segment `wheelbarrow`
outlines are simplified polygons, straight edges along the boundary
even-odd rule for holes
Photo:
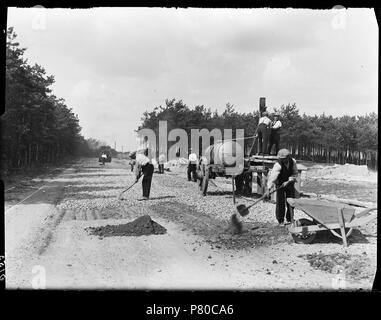
[[[288,229],[296,243],[303,243],[307,244],[312,243],[318,231],[328,230],[335,236],[342,239],[344,248],[348,246],[347,238],[352,232],[353,228],[363,225],[371,221],[377,217],[376,207],[372,208],[368,208],[356,214],[354,208],[348,205],[330,201],[311,199],[302,199],[286,198],[291,207],[291,224]],[[302,211],[309,216],[312,220],[303,218],[295,221],[293,217],[294,207]]]

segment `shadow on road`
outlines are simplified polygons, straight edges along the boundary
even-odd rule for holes
[[[318,232],[317,232],[316,236],[313,242],[314,243],[326,244],[329,243],[337,243],[342,244],[342,239],[339,238],[333,235],[330,231],[326,230]],[[347,239],[349,243],[349,244],[354,243],[369,243],[369,242],[361,231],[357,229],[353,229],[352,233],[351,234]],[[339,233],[340,235],[340,231],[336,231]]]

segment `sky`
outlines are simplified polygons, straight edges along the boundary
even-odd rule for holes
[[[101,140],[121,151],[133,150],[136,145],[136,131],[144,111],[151,111],[157,106],[164,106],[167,99],[183,100],[190,108],[200,104],[222,113],[227,102],[233,104],[237,112],[251,112],[258,109],[260,97],[265,97],[268,110],[295,102],[300,112],[311,115],[324,113],[332,116],[357,115],[378,111],[378,27],[373,9],[343,9],[321,10],[291,9],[221,9],[109,8],[77,9],[48,9],[40,8],[8,8],[8,27],[14,26],[20,46],[27,48],[25,56],[31,64],[37,63],[45,68],[47,74],[55,76],[55,83],[52,87],[53,94],[65,101],[79,117],[83,135]]]

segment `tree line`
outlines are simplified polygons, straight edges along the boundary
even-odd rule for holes
[[[16,169],[27,168],[48,163],[57,163],[71,156],[94,156],[104,144],[94,139],[86,139],[80,134],[81,130],[78,117],[71,108],[67,106],[64,99],[56,97],[51,91],[50,87],[54,82],[54,76],[48,75],[43,67],[37,64],[30,65],[24,57],[25,48],[21,48],[16,39],[17,35],[12,27],[7,29],[6,55],[5,108],[1,121],[2,130],[1,153],[2,175],[6,175]]]
[[[312,115],[301,114],[295,104],[287,104],[274,109],[274,113],[270,113],[270,118],[275,112],[279,114],[279,119],[282,123],[280,148],[288,148],[297,159],[307,160],[315,162],[322,162],[342,164],[348,163],[355,164],[367,164],[370,168],[377,169],[378,133],[378,115],[374,112],[360,116],[348,116],[334,117],[323,114],[319,115]],[[142,128],[153,128],[158,138],[158,124],[160,120],[167,120],[168,130],[175,128],[185,129],[190,140],[191,129],[200,129],[205,128],[209,130],[216,128],[221,130],[229,128],[233,129],[233,138],[235,129],[245,129],[245,137],[252,137],[255,133],[260,115],[259,110],[248,113],[238,113],[232,104],[227,103],[224,111],[220,114],[202,105],[198,105],[193,108],[188,107],[182,100],[167,99],[164,106],[155,107],[151,112],[144,112],[138,130]],[[245,152],[250,149],[253,139],[245,139]],[[258,147],[254,144],[254,150]]]

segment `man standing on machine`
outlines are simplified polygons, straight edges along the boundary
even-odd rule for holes
[[[280,130],[282,126],[282,124],[277,113],[275,113],[273,117],[273,120],[271,124],[270,143],[269,142],[268,154],[272,155],[271,154],[272,146],[275,145],[275,155],[277,154],[279,150],[280,138]]]
[[[257,132],[258,138],[258,153],[259,155],[263,155],[267,154],[268,148],[268,144],[270,133],[271,120],[267,117],[268,114],[266,111],[262,112],[262,116],[259,120]]]

